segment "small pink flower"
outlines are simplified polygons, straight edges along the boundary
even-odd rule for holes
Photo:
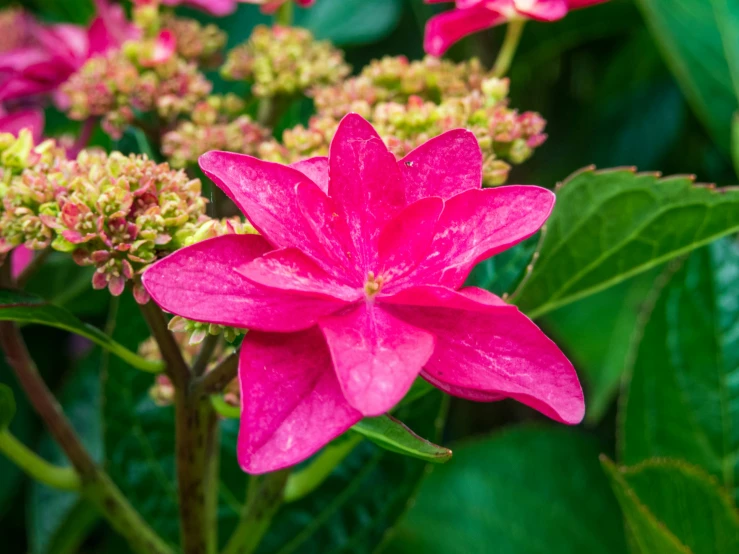
[[[242,343],[239,373],[242,409],[238,456],[241,467],[252,474],[273,471],[302,461],[364,417],[385,414],[402,399],[418,375],[450,394],[481,402],[511,397],[558,421],[576,425],[584,415],[583,394],[573,367],[561,351],[520,311],[484,289],[460,288],[475,264],[533,235],[548,218],[556,197],[544,188],[517,185],[481,190],[483,156],[473,133],[454,129],[427,142],[398,162],[369,123],[354,113],[342,119],[326,158],[313,158],[287,167],[244,155],[214,151],[200,157],[201,168],[235,202],[262,235],[224,235],[179,250],[150,267],[143,275],[143,286],[162,308],[189,319],[251,330]]]
[[[427,23],[425,35],[424,48],[431,55],[440,56],[453,44],[468,35],[515,19],[532,19],[540,21],[553,21],[563,18],[570,10],[577,9],[604,2],[608,0],[456,0],[456,9],[433,17]],[[452,0],[424,0],[428,3],[450,2]]]

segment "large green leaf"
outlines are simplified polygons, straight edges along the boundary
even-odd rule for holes
[[[632,552],[644,554],[725,554],[731,552],[739,552],[739,515],[728,494],[718,486],[714,479],[698,468],[679,461],[660,459],[646,461],[636,466],[618,468],[604,456],[602,462],[623,511],[632,544]]]
[[[739,3],[732,0],[638,0],[648,25],[659,44],[667,62],[696,113],[720,145],[728,151],[730,140],[730,128],[732,116],[739,106],[737,92],[739,88]]]
[[[739,497],[739,458],[735,455],[739,448],[739,245],[731,239],[725,239],[694,253],[664,286],[643,334],[621,416],[621,460],[628,465],[656,456],[681,458],[701,466],[719,479],[721,483]]]
[[[646,315],[650,291],[654,288],[654,280],[660,271],[651,270],[610,288],[555,310],[545,316],[544,325],[558,345],[566,352],[586,385],[586,421],[591,424],[600,421],[617,396],[622,377],[631,365],[641,338],[642,322]]]
[[[0,320],[41,324],[65,330],[84,337],[126,361],[138,369],[149,372],[160,372],[164,366],[158,362],[153,362],[140,357],[109,337],[98,329],[82,322],[70,312],[63,308],[50,303],[38,296],[19,291],[6,289],[0,289]]]
[[[406,508],[413,497],[427,465],[421,461],[384,450],[364,440],[333,472],[320,488],[305,498],[287,505],[279,512],[259,551],[266,554],[321,554],[336,553],[359,554],[374,552],[386,534]],[[443,410],[442,393],[434,391],[399,409],[395,415],[413,427],[421,436],[438,440]]]
[[[452,463],[436,467],[424,482],[416,502],[398,528],[389,546],[388,554],[415,552],[431,554],[483,554],[576,553],[623,554],[626,548],[618,506],[598,463],[601,446],[595,438],[561,427],[521,427],[456,446]]]
[[[340,46],[345,46],[369,43],[382,39],[390,33],[398,23],[403,11],[404,0],[373,0],[369,2],[365,0],[322,0],[309,10],[300,13],[296,22],[312,31],[318,39],[327,39]]]
[[[63,492],[32,481],[28,496],[28,535],[30,550],[33,554],[61,554],[77,552],[77,548],[100,518],[95,507],[75,493]],[[79,368],[65,385],[60,394],[60,402],[81,440],[96,461],[101,462],[104,457],[102,433],[100,387],[101,353],[97,350],[81,362]],[[64,454],[48,433],[44,433],[38,447],[39,454],[54,464],[61,466],[69,464]]]
[[[515,302],[530,316],[535,317],[606,288],[729,233],[739,230],[739,189],[718,189],[694,184],[690,177],[680,176],[661,178],[656,174],[638,174],[629,169],[616,169],[601,171],[586,169],[575,174],[558,187],[556,207],[548,222],[538,261]]]

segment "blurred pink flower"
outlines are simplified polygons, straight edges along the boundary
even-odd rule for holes
[[[30,96],[49,93],[54,94],[56,102],[64,105],[64,99],[56,93],[59,86],[89,58],[118,46],[127,40],[136,36],[138,31],[127,21],[121,6],[111,4],[106,0],[96,0],[97,15],[88,28],[67,24],[45,26],[28,18],[26,25],[31,26],[33,39],[30,43],[6,51],[0,54],[0,102],[5,102],[9,100],[26,99]]]
[[[468,35],[515,19],[532,19],[540,21],[553,21],[563,18],[570,10],[577,9],[604,2],[608,0],[456,0],[456,9],[433,17],[427,23],[425,35],[424,48],[431,55],[440,56],[453,44]],[[452,0],[424,0],[428,3],[447,3]]]
[[[149,268],[142,277],[145,288],[162,308],[188,319],[250,329],[242,344],[239,371],[242,405],[238,454],[241,467],[252,474],[273,471],[302,461],[364,417],[385,414],[402,399],[418,375],[450,394],[481,402],[513,398],[562,423],[577,424],[584,415],[583,394],[573,367],[556,345],[518,309],[483,289],[461,288],[473,265],[533,235],[549,216],[556,196],[544,188],[516,185],[481,190],[483,158],[475,136],[466,130],[452,130],[423,144],[398,162],[369,123],[354,113],[343,118],[331,144],[328,158],[314,158],[285,167],[244,155],[214,151],[200,157],[201,168],[235,202],[262,235],[230,235],[210,239],[175,252]]]
[[[33,251],[22,244],[11,251],[11,270],[13,279],[16,279],[25,269],[29,265],[33,259],[34,255]]]
[[[200,9],[216,16],[222,16],[230,14],[234,12],[240,0],[160,0],[163,5],[173,6],[184,5]],[[135,0],[135,2],[142,4],[147,3],[147,0]]]
[[[45,123],[44,112],[39,108],[20,109],[7,114],[0,104],[0,133],[10,133],[17,136],[20,131],[25,128],[29,129],[33,136],[34,142],[37,143],[41,140]]]

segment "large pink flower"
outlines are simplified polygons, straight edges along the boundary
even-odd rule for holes
[[[520,311],[486,290],[461,287],[474,264],[506,249],[534,234],[548,217],[556,199],[550,191],[532,186],[510,186],[481,190],[482,153],[472,132],[452,130],[422,145],[398,162],[369,123],[353,113],[342,119],[326,158],[314,158],[288,167],[233,153],[211,152],[200,158],[201,169],[235,202],[262,235],[231,235],[211,239],[175,252],[147,270],[142,281],[154,300],[168,311],[190,319],[250,329],[241,347],[240,368],[242,410],[238,457],[243,470],[253,473],[272,471],[302,461],[365,416],[384,414],[400,401],[418,375],[450,394],[482,402],[512,397],[563,423],[576,424],[584,414],[583,396],[575,371],[563,353]]]
[[[608,0],[456,0],[456,9],[433,17],[427,23],[425,35],[424,48],[431,55],[440,56],[453,44],[468,35],[503,23],[515,19],[532,19],[542,21],[554,21],[562,18],[571,10],[585,7],[607,1]],[[450,2],[452,0],[424,0],[428,3]]]
[[[96,0],[97,15],[88,28],[67,24],[45,26],[29,19],[28,25],[33,26],[32,43],[0,53],[0,102],[17,99],[24,99],[30,96],[55,92],[61,84],[89,58],[118,46],[127,40],[136,36],[137,31],[125,18],[125,14],[120,6],[111,4],[106,0]],[[56,101],[63,102],[58,96]]]

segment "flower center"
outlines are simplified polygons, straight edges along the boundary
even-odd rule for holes
[[[371,297],[377,294],[381,289],[384,282],[383,276],[375,277],[374,271],[369,271],[367,277],[364,287],[365,292],[367,296]]]

